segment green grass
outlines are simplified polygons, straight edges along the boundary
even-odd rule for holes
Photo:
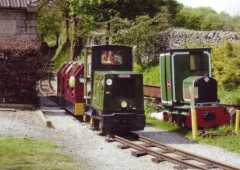
[[[18,138],[4,137],[0,137],[0,169],[3,170],[78,170],[77,166],[70,157],[62,154],[58,153],[57,146],[47,141],[30,139],[31,138]]]
[[[144,75],[144,84],[159,86],[160,86],[160,69],[158,65],[156,66],[154,66],[146,68],[143,73]]]
[[[228,104],[240,104],[240,88],[229,91],[225,90],[221,88],[219,88],[218,93],[219,97],[221,101],[221,103]]]
[[[202,143],[204,143],[216,146],[227,149],[228,150],[233,152],[240,153],[240,135],[235,135],[234,132],[234,127],[230,125],[226,125],[224,126],[208,130],[213,134],[215,134],[215,135],[208,137],[199,137],[198,141]],[[190,134],[192,133],[188,134],[188,138],[192,135]]]
[[[154,118],[150,117],[150,113],[154,112],[156,111],[156,107],[154,106],[155,105],[149,102],[145,102],[145,110],[146,122],[148,126],[152,126],[166,131],[175,131],[179,130],[179,127],[178,126],[173,124],[169,122],[161,121]]]

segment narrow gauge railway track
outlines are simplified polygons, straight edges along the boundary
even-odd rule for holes
[[[144,86],[144,96],[145,98],[160,99],[161,95],[160,97],[160,88],[159,86],[145,85]]]
[[[53,87],[50,80],[40,80],[39,85],[39,93],[43,96],[49,96],[56,95],[56,92]]]
[[[240,170],[240,168],[238,168],[220,163],[206,158],[189,153],[169,146],[163,144],[155,141],[154,140],[140,135],[134,134],[134,137],[128,138],[115,135],[113,136],[112,140],[121,143],[118,148],[125,149],[131,148],[135,150],[137,150],[132,152],[132,156],[133,155],[137,157],[147,155],[149,155],[153,156],[152,161],[156,163],[161,163],[159,162],[167,161],[176,165],[175,169],[196,169],[207,170],[211,169],[232,170]]]

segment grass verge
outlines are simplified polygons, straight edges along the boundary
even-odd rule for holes
[[[36,140],[29,138],[18,138],[4,137],[0,137],[0,158],[1,156],[0,163],[0,169],[3,170],[78,170],[77,166],[69,156],[64,155],[57,152],[57,146],[47,141]]]
[[[222,88],[219,88],[218,93],[221,103],[228,104],[240,104],[240,88],[234,89],[230,91],[228,91]]]
[[[221,127],[210,129],[207,130],[210,135],[203,136],[199,136],[196,142],[201,143],[203,143],[215,146],[220,147],[233,152],[240,153],[240,135],[237,136],[233,134],[234,129],[234,125],[226,125]],[[145,103],[145,107],[146,121],[147,125],[151,126],[170,132],[174,132],[179,134],[191,140],[192,140],[192,136],[191,131],[190,129],[184,129],[172,123],[158,120],[154,118],[150,117],[150,113],[156,111],[156,109],[153,104],[149,103]]]

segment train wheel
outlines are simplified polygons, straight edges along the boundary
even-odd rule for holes
[[[167,122],[168,120],[169,122],[170,117],[169,119],[170,114],[167,112],[163,112],[163,120]]]
[[[99,130],[99,120],[93,117],[91,117],[90,120],[90,124],[92,129],[95,130]]]
[[[89,116],[85,114],[83,116],[83,122],[89,122],[90,120]]]
[[[94,118],[92,117],[90,117],[90,125],[92,130],[95,130],[94,125]]]
[[[173,121],[173,116],[174,115],[170,114],[169,113],[168,122],[172,123]]]
[[[105,128],[104,130],[103,120],[99,120],[99,128],[100,132],[99,135],[101,136],[105,136],[107,134]]]
[[[180,125],[182,128],[186,128],[187,127],[186,124],[186,117],[185,116],[181,116],[180,121]]]
[[[81,122],[85,122],[83,120],[83,116],[81,115],[82,116],[78,116],[77,119]]]

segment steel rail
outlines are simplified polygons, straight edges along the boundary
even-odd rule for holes
[[[138,139],[143,142],[148,143],[152,145],[161,149],[165,149],[174,151],[174,154],[178,154],[183,156],[187,156],[189,159],[197,161],[203,163],[207,165],[212,165],[214,167],[219,168],[225,170],[240,170],[240,168],[235,167],[218,162],[217,162],[213,160],[202,157],[188,152],[177,149],[155,141],[155,140],[149,138],[141,135],[138,135],[139,138]]]
[[[115,134],[114,139],[115,140],[126,146],[128,146],[138,151],[145,153],[154,157],[157,159],[167,161],[180,166],[181,167],[186,169],[187,168],[192,168],[204,170],[209,170],[209,168],[208,166],[206,167],[199,165],[194,164],[184,161],[184,160],[172,157],[165,154],[166,152],[161,153],[161,151],[154,151],[145,146],[141,145],[142,144],[137,144],[129,140],[119,136],[117,136]],[[172,151],[174,151],[173,149]]]

